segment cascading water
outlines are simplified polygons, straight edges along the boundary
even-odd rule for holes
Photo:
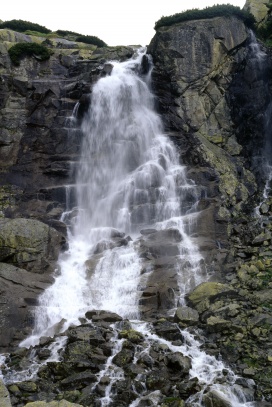
[[[114,62],[111,76],[100,79],[93,89],[89,114],[82,127],[84,136],[81,159],[77,176],[78,215],[73,229],[69,235],[69,251],[60,257],[59,264],[61,271],[54,284],[40,298],[40,305],[36,318],[36,325],[33,336],[23,341],[22,346],[28,346],[37,343],[40,336],[51,334],[56,324],[63,320],[63,330],[73,323],[78,323],[88,309],[109,309],[118,313],[123,317],[138,318],[139,293],[137,289],[140,280],[141,262],[131,238],[124,238],[129,233],[134,239],[139,233],[140,229],[153,227],[158,230],[169,228],[178,229],[182,237],[180,256],[190,262],[191,274],[186,280],[194,280],[194,284],[201,281],[200,255],[193,241],[188,236],[187,231],[195,214],[188,214],[188,208],[183,208],[187,194],[197,195],[197,190],[193,182],[187,179],[185,167],[180,165],[177,153],[173,145],[163,133],[161,122],[153,107],[153,97],[148,87],[148,77],[141,79],[138,72],[142,55],[138,54],[138,58],[121,64]],[[96,265],[88,271],[86,264],[92,262]],[[181,285],[182,292],[185,281]]]
[[[111,75],[99,80],[93,88],[89,111],[82,127],[84,137],[76,184],[78,205],[76,217],[69,231],[69,250],[59,257],[59,271],[54,284],[40,297],[40,305],[36,314],[36,324],[32,335],[20,344],[26,347],[36,345],[42,336],[53,336],[56,331],[64,332],[71,324],[78,325],[88,310],[110,310],[128,319],[140,319],[139,302],[145,278],[142,274],[142,260],[137,251],[142,229],[152,234],[169,230],[179,237],[179,250],[174,267],[177,271],[179,288],[175,291],[176,303],[184,303],[184,294],[206,278],[202,265],[202,258],[189,232],[197,217],[193,209],[198,198],[199,190],[186,176],[186,168],[180,164],[178,154],[173,144],[163,132],[161,120],[154,110],[148,75],[141,75],[142,50],[134,59],[123,63],[114,62]],[[199,350],[200,345],[186,330],[182,334],[188,344],[182,346],[172,345],[152,333],[152,328],[145,324],[134,322],[145,339],[145,348],[139,350],[139,355],[156,342],[175,351],[182,352],[192,359],[191,376],[198,376],[205,389],[214,385],[232,407],[252,405],[236,395],[232,389],[233,374],[228,370],[231,379],[221,386],[213,383],[222,379],[224,367],[223,363],[209,357]],[[104,396],[100,400],[100,405],[105,406],[111,405],[111,390],[116,380],[122,376],[120,369],[112,367],[113,354],[108,359],[103,372],[97,375],[97,384],[102,376],[110,377]],[[138,406],[146,396],[156,404],[160,398],[160,391],[147,391],[143,385],[137,399],[130,406]],[[191,406],[202,406],[203,391],[189,401]],[[116,353],[122,347],[115,334],[113,338]],[[138,357],[136,353],[135,364]]]
[[[265,182],[265,186],[263,192],[263,197],[265,201],[271,192],[272,170],[272,135],[271,131],[272,119],[272,95],[270,90],[267,70],[268,66],[268,56],[261,48],[253,32],[251,32],[249,51],[250,52],[249,56],[252,67],[252,70],[255,74],[255,80],[262,82],[263,98],[265,106],[262,125],[264,130],[264,141],[262,149],[258,152],[258,156],[254,157],[256,162],[256,166],[261,172]],[[262,202],[256,209],[256,214],[260,216],[260,209]]]

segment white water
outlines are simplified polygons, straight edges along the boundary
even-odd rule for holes
[[[33,335],[22,342],[21,346],[28,346],[37,344],[41,336],[52,335],[60,322],[59,330],[64,331],[70,324],[79,324],[79,318],[84,317],[86,311],[92,309],[107,309],[118,313],[123,317],[138,318],[138,304],[140,292],[136,291],[140,280],[141,262],[131,239],[126,246],[112,248],[115,237],[119,238],[129,234],[135,239],[139,234],[139,229],[152,227],[158,230],[169,228],[177,228],[182,236],[182,244],[180,248],[180,262],[187,262],[187,268],[180,279],[180,297],[184,295],[186,286],[197,285],[203,277],[199,265],[201,258],[196,246],[187,234],[196,214],[190,214],[190,208],[183,208],[186,196],[190,196],[193,204],[197,201],[197,190],[193,182],[187,179],[185,167],[180,165],[178,155],[174,146],[163,132],[162,123],[153,106],[154,101],[148,85],[149,76],[143,78],[138,75],[142,52],[136,58],[124,63],[113,62],[112,75],[101,79],[93,88],[89,113],[82,127],[84,137],[82,145],[82,154],[76,182],[78,205],[78,213],[73,230],[69,231],[69,251],[60,257],[59,263],[60,273],[55,282],[40,298],[40,305],[36,317],[36,323]],[[85,267],[88,260],[96,262],[91,271]],[[102,254],[97,254],[97,243],[105,249]]]
[[[178,346],[173,345],[171,342],[166,340],[151,332],[151,328],[148,323],[136,322],[132,326],[143,334],[146,339],[151,343],[156,343],[164,345],[171,351],[181,353],[185,356],[190,357],[192,366],[189,373],[191,378],[197,378],[202,388],[200,392],[190,397],[187,401],[193,407],[199,407],[203,406],[202,400],[204,394],[207,390],[216,392],[224,401],[229,403],[229,407],[254,407],[252,400],[247,400],[240,386],[236,385],[235,382],[237,378],[231,370],[225,366],[223,362],[210,355],[207,355],[204,351],[200,350],[201,343],[197,340],[186,330],[181,331],[185,341],[184,345]],[[144,396],[141,396],[131,403],[130,407],[137,407]]]
[[[173,144],[163,132],[161,121],[153,107],[153,97],[148,87],[149,78],[137,75],[142,56],[140,52],[135,59],[124,63],[114,63],[111,76],[100,79],[93,89],[89,114],[83,125],[82,155],[77,177],[77,194],[78,204],[77,215],[69,232],[69,250],[59,258],[59,271],[54,284],[40,297],[40,306],[36,315],[36,324],[32,335],[20,344],[27,347],[37,344],[41,336],[52,336],[57,332],[63,332],[72,324],[78,324],[87,311],[93,309],[106,309],[117,313],[126,318],[139,318],[138,304],[140,295],[141,272],[142,264],[137,252],[137,241],[141,228],[153,228],[160,230],[171,228],[178,229],[182,237],[176,268],[179,275],[179,290],[176,301],[183,302],[185,293],[204,279],[200,265],[201,256],[190,234],[197,217],[194,210],[198,195],[196,185],[186,177],[186,168],[179,163],[179,156]],[[171,350],[182,352],[192,359],[191,376],[199,378],[205,389],[209,386],[224,394],[232,407],[241,407],[246,405],[244,400],[238,398],[230,387],[233,383],[233,374],[229,373],[229,384],[222,387],[216,381],[223,376],[224,364],[200,351],[200,344],[187,333],[183,332],[187,342],[184,346],[176,347],[152,334],[145,323],[137,327],[145,336],[147,341],[158,341],[167,345]],[[122,375],[122,370],[112,368],[112,355],[108,360],[104,369],[98,376],[98,383],[102,375],[111,379],[101,402],[103,406],[109,405],[111,400],[111,387]],[[129,234],[134,240],[127,239],[127,245],[114,247],[117,239],[121,239]],[[195,407],[201,406],[202,392],[191,401]],[[160,391],[155,391],[147,397],[156,403],[160,396]],[[121,348],[121,344],[114,336],[116,354]],[[130,406],[135,406],[146,395],[142,395]]]
[[[263,199],[255,210],[255,214],[259,217],[261,216],[260,209],[263,202],[268,198],[271,193],[272,169],[272,97],[267,76],[268,55],[262,51],[260,46],[253,32],[251,32],[250,57],[253,71],[255,74],[255,80],[262,81],[263,83],[263,94],[264,100],[268,99],[269,101],[263,116],[263,123],[262,123],[264,131],[263,138],[264,136],[264,145],[260,155],[254,158],[260,165],[265,180],[265,184],[263,192]]]

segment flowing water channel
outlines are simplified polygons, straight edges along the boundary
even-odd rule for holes
[[[72,324],[79,325],[88,310],[108,310],[132,321],[133,328],[142,334],[145,339],[145,347],[139,346],[134,362],[155,343],[168,348],[173,352],[180,352],[190,358],[192,365],[190,376],[197,377],[203,389],[189,400],[191,406],[202,406],[204,390],[213,389],[232,407],[249,406],[253,405],[235,385],[235,375],[222,362],[200,350],[201,343],[187,330],[181,333],[185,340],[183,345],[175,345],[153,333],[151,323],[143,322],[139,304],[147,278],[143,273],[143,258],[139,254],[139,244],[147,235],[151,240],[158,236],[178,236],[177,250],[172,267],[177,275],[177,285],[174,290],[174,307],[184,303],[184,294],[207,278],[201,255],[191,234],[197,222],[196,204],[203,190],[186,177],[186,167],[181,165],[176,148],[164,132],[160,118],[154,110],[154,98],[150,90],[150,72],[144,75],[140,67],[144,52],[140,50],[132,60],[122,63],[112,62],[113,69],[110,76],[102,78],[94,85],[91,96],[89,112],[82,125],[82,152],[76,182],[77,208],[68,208],[62,219],[70,223],[69,234],[69,250],[60,256],[58,274],[53,285],[42,294],[36,316],[35,328],[32,335],[21,343],[22,348],[37,345],[41,337],[53,335],[57,330],[63,332]],[[97,384],[103,375],[109,377],[108,385],[100,402],[102,406],[110,406],[112,399],[111,390],[115,382],[123,378],[122,369],[112,363],[113,356],[120,350],[122,342],[115,333],[111,340],[114,344],[113,351],[102,371],[97,376]],[[149,400],[146,405],[159,405],[160,391],[149,392],[144,386],[135,392],[139,395],[129,406],[133,407],[145,405],[143,400]],[[56,355],[64,343],[58,340],[48,360],[56,360]],[[35,368],[31,373],[19,379],[29,379],[35,374]],[[170,307],[168,312],[173,314],[174,309]],[[19,380],[14,373],[13,381]]]

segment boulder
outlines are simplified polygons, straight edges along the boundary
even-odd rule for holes
[[[11,401],[10,400],[9,393],[6,387],[0,378],[0,403],[1,407],[12,407]]]
[[[190,326],[197,325],[197,324],[199,320],[199,315],[197,311],[189,307],[184,307],[186,306],[182,307],[178,307],[175,314],[174,319],[175,321],[180,323],[183,326]]]
[[[10,263],[21,268],[37,273],[52,272],[53,270],[53,262],[57,260],[61,248],[64,241],[63,236],[54,229],[43,223],[32,219],[17,218],[5,221],[0,230],[0,261]]]
[[[187,297],[189,305],[190,305],[198,310],[198,312],[202,312],[208,309],[211,301],[213,301],[221,297],[226,297],[224,298],[230,297],[237,296],[236,291],[229,285],[217,282],[207,282],[199,285],[190,293],[189,293]]]
[[[212,390],[203,396],[203,400],[205,407],[232,407],[232,404],[227,398],[224,394],[217,390]]]

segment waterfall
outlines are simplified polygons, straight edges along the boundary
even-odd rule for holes
[[[71,324],[79,325],[88,310],[109,310],[118,314],[123,318],[132,319],[148,345],[139,350],[139,354],[147,351],[153,341],[177,352],[182,352],[192,359],[191,377],[197,376],[205,389],[216,390],[230,407],[250,406],[243,397],[236,396],[233,391],[234,375],[228,369],[230,380],[222,385],[217,384],[224,377],[225,364],[199,350],[201,345],[186,330],[182,334],[186,341],[184,345],[174,345],[152,333],[152,328],[140,320],[139,304],[146,277],[143,272],[143,259],[139,253],[139,247],[146,237],[154,244],[158,235],[163,243],[167,236],[176,236],[178,251],[174,257],[173,267],[178,275],[178,287],[174,291],[176,304],[184,302],[184,294],[207,278],[202,266],[203,260],[191,235],[197,218],[196,208],[200,190],[186,175],[186,167],[180,164],[178,151],[163,130],[162,122],[154,109],[154,99],[149,86],[150,75],[141,71],[141,62],[144,51],[140,50],[132,60],[123,63],[113,62],[111,75],[100,79],[94,86],[90,98],[90,107],[82,125],[82,152],[76,179],[77,207],[72,209],[69,215],[69,250],[60,256],[55,283],[41,295],[33,334],[20,344],[25,347],[36,345],[42,336],[52,336],[56,333],[65,331]],[[112,354],[105,365],[105,369],[97,375],[98,382],[102,376],[109,376],[109,383],[104,398],[100,399],[102,407],[111,404],[111,389],[115,381],[123,375],[122,371],[112,365]],[[155,401],[160,399],[160,391],[145,393],[144,389],[130,407],[139,406],[145,396]],[[202,405],[203,390],[188,401],[195,407]],[[122,348],[116,333],[112,339],[115,353]]]
[[[110,76],[102,78],[94,85],[90,99],[90,109],[82,125],[83,138],[81,156],[76,182],[78,206],[76,219],[72,222],[73,226],[69,231],[69,250],[60,256],[58,273],[54,284],[41,295],[33,335],[22,342],[21,346],[28,346],[36,344],[41,336],[52,335],[56,327],[63,331],[72,324],[79,324],[79,320],[89,309],[108,309],[117,313],[126,318],[139,318],[138,308],[140,292],[137,288],[140,282],[142,265],[137,249],[137,238],[141,229],[152,228],[157,231],[166,229],[177,230],[181,239],[179,260],[190,265],[190,270],[179,277],[180,283],[179,297],[181,302],[186,290],[203,281],[203,275],[200,265],[201,257],[194,242],[187,234],[196,217],[192,207],[198,197],[198,191],[193,181],[187,179],[185,166],[180,165],[178,154],[174,145],[164,133],[162,123],[154,108],[154,98],[149,88],[150,74],[141,74],[141,60],[144,52],[140,50],[135,58],[123,63],[112,62],[112,71]],[[188,199],[193,202],[188,207]]]
[[[261,172],[265,182],[265,186],[263,192],[263,198],[267,199],[271,190],[272,172],[272,101],[272,95],[270,90],[267,70],[268,70],[268,57],[266,53],[262,51],[260,46],[253,32],[251,32],[250,40],[251,42],[249,48],[249,58],[252,68],[252,70],[255,74],[255,81],[261,81],[263,89],[264,110],[263,117],[263,124],[262,122],[264,139],[262,150],[258,152],[258,156],[254,158],[257,162],[256,166]],[[259,214],[260,204],[256,209],[256,213]]]

